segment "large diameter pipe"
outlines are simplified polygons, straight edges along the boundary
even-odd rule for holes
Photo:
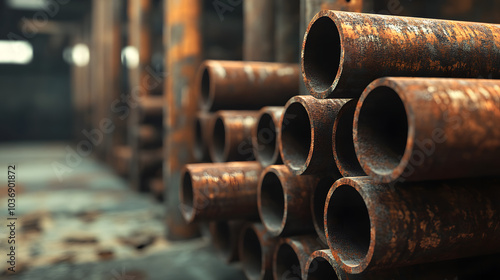
[[[332,187],[328,195],[325,207],[325,228],[329,246],[335,258],[345,272],[357,274],[365,271],[441,261],[496,253],[500,252],[500,219],[500,179],[480,179],[449,181],[439,181],[390,186],[386,184],[377,184],[367,177],[340,178]]]
[[[269,280],[273,279],[272,269],[273,255],[278,239],[270,235],[262,224],[258,223],[248,224],[242,229],[239,242],[239,255],[243,270],[246,276],[250,280]]]
[[[289,100],[285,106],[285,111],[281,119],[281,130],[279,142],[281,154],[284,162],[296,175],[307,174],[318,174],[327,173],[338,174],[338,170],[334,161],[331,142],[333,125],[338,113],[341,108],[350,99],[317,99],[311,96],[295,96]]]
[[[339,177],[330,176],[326,176],[321,178],[316,185],[313,185],[313,190],[311,193],[311,202],[310,202],[312,217],[314,228],[322,244],[328,244],[325,232],[324,225],[324,208],[326,201],[327,196],[330,189],[333,184]]]
[[[385,182],[427,180],[490,175],[500,175],[500,130],[498,126],[500,122],[500,81],[475,79],[413,78],[383,78],[375,81],[365,90],[357,106],[354,123],[354,139],[357,156],[364,170],[377,182]]]
[[[240,235],[244,225],[243,221],[214,221],[209,223],[209,231],[212,239],[212,243],[217,250],[219,254],[226,263],[231,263],[239,260],[238,244]]]
[[[344,177],[367,176],[360,164],[356,155],[353,139],[353,124],[357,101],[356,99],[352,99],[341,107],[334,122],[332,136],[332,144],[333,156],[337,167],[340,173]]]
[[[273,273],[274,279],[301,279],[308,259],[311,254],[316,251],[325,248],[318,241],[317,236],[313,235],[302,235],[304,236],[299,236],[280,239],[273,255]]]
[[[203,112],[199,112],[197,118],[195,122],[195,134],[194,132],[195,141],[193,150],[193,154],[197,162],[210,162],[210,157],[208,143],[211,135],[209,130],[211,126],[211,122],[214,118],[213,119],[213,114]]]
[[[310,204],[310,198],[312,189],[318,180],[316,176],[311,175],[295,176],[285,165],[272,165],[264,169],[259,180],[258,191],[258,200],[259,214],[262,222],[271,235],[278,236],[289,236],[301,234],[314,233],[314,227],[311,219]]]
[[[182,173],[183,182],[181,187],[180,198],[182,213],[186,221],[190,223],[194,221],[205,220],[250,219],[258,219],[257,194],[257,190],[260,174],[262,169],[259,163],[255,162],[233,162],[229,163],[211,163],[187,164]]]
[[[253,136],[252,138],[255,158],[260,162],[263,167],[266,167],[270,165],[283,163],[279,152],[278,137],[280,130],[280,120],[284,111],[284,107],[263,107],[259,112],[258,122],[253,131]]]
[[[205,111],[230,110],[257,110],[265,106],[283,106],[289,98],[298,94],[299,83],[300,79],[300,69],[298,64],[263,62],[235,61],[225,61],[207,60],[201,66],[198,72],[197,79],[197,86],[199,90],[199,95],[200,107]]]
[[[258,115],[258,111],[219,111],[214,115],[214,119],[211,123],[209,142],[209,151],[212,162],[246,161],[253,160],[255,159],[253,152],[252,141],[252,132],[257,122]]]
[[[479,23],[390,16],[325,10],[318,13],[312,20],[307,29],[302,50],[302,71],[304,81],[309,92],[317,98],[357,98],[371,81],[386,76],[441,77],[458,77],[469,78],[485,77],[500,78],[500,25]]]

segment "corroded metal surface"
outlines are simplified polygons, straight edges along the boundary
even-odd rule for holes
[[[321,245],[318,241],[318,237],[314,235],[304,235],[280,239],[273,254],[273,273],[274,279],[294,279],[301,278],[305,269],[307,261],[310,255],[317,250],[323,249],[327,247]]]
[[[166,0],[164,4],[165,34],[165,69],[168,74],[164,83],[165,89],[164,104],[165,108],[164,123],[164,179],[167,192],[167,208],[168,238],[173,239],[186,239],[198,234],[196,225],[186,225],[179,208],[179,191],[181,183],[181,171],[184,165],[194,161],[192,153],[194,143],[193,130],[196,114],[196,92],[193,86],[195,81],[195,75],[202,59],[202,45],[200,32],[201,0]]]
[[[329,176],[325,176],[319,180],[317,184],[313,185],[313,190],[311,193],[311,200],[310,205],[312,216],[313,225],[321,243],[323,244],[327,244],[327,241],[324,228],[324,208],[327,196],[330,189],[334,182],[339,179],[339,177]]]
[[[319,98],[344,97],[359,97],[365,87],[374,79],[386,76],[455,77],[489,77],[496,78],[500,77],[500,25],[391,16],[331,11],[319,12],[311,22],[307,30],[302,50],[302,71],[305,84],[311,94]]]
[[[274,61],[274,26],[275,22],[274,17],[274,1],[266,0],[253,0],[251,1],[243,1],[244,22],[243,47],[243,59],[247,61]]]
[[[258,223],[244,225],[239,240],[239,256],[242,266],[243,271],[249,280],[268,280],[273,279],[272,270],[273,255],[278,239],[270,235],[262,224]]]
[[[278,135],[280,132],[280,120],[284,111],[284,107],[263,107],[259,112],[258,122],[253,131],[252,142],[254,150],[254,155],[257,160],[264,167],[275,164],[279,164],[283,162],[279,152]]]
[[[333,124],[341,107],[349,100],[347,99],[317,99],[311,96],[295,96],[289,100],[285,106],[285,111],[281,119],[281,132],[279,136],[279,143],[281,155],[284,163],[297,175],[304,174],[319,174],[323,173],[338,174],[333,157],[331,139]]]
[[[244,161],[254,160],[254,157],[252,143],[252,131],[257,122],[258,111],[219,111],[214,114],[214,120],[210,123],[211,127],[209,129],[209,150],[210,156],[213,162]]]
[[[197,77],[197,88],[199,96],[200,107],[205,111],[230,110],[234,110],[241,109],[245,110],[260,109],[264,106],[283,106],[289,98],[298,94],[298,90],[300,78],[300,69],[298,64],[286,63],[259,62],[239,61],[226,61],[208,60],[203,63],[198,72]]]
[[[342,269],[349,273],[360,273],[364,271],[463,258],[500,252],[500,221],[498,217],[500,213],[500,179],[476,179],[438,182],[410,183],[403,185],[390,186],[386,184],[376,184],[367,177],[340,178],[332,187],[328,195],[325,207],[325,228],[329,246],[336,260],[341,263]]]
[[[307,280],[321,280],[326,279],[345,280],[350,279],[346,273],[341,269],[337,262],[334,258],[330,249],[326,250],[318,250],[313,252],[308,259],[303,270],[302,279]]]
[[[209,223],[209,229],[212,240],[212,243],[217,250],[219,254],[225,262],[230,263],[234,262],[239,260],[238,243],[244,224],[244,222],[240,221],[215,221]]]
[[[278,62],[298,63],[300,58],[300,43],[303,38],[299,31],[300,29],[300,0],[274,0],[275,24],[275,41],[274,60]]]
[[[211,163],[187,164],[182,174],[183,180],[180,194],[181,208],[184,218],[190,223],[194,221],[205,220],[246,219],[258,219],[257,194],[257,190],[259,178],[262,168],[257,162],[232,162],[230,163]]]
[[[278,236],[289,236],[314,232],[314,228],[311,217],[310,206],[310,197],[313,186],[318,182],[318,177],[311,175],[294,175],[285,165],[272,165],[264,169],[259,180],[258,193],[258,201],[259,213],[261,220],[271,235]]]
[[[355,150],[353,140],[353,123],[356,106],[358,99],[353,99],[343,105],[339,111],[333,125],[332,140],[332,144],[333,156],[337,167],[341,175],[344,177],[367,176],[366,175],[359,163]]]
[[[500,175],[500,130],[498,124],[500,120],[500,82],[495,80],[468,79],[386,78],[373,82],[362,95],[356,110],[354,126],[354,139],[357,156],[365,171],[378,182],[408,181],[480,176],[489,175]]]
[[[210,162],[210,158],[209,149],[208,145],[211,133],[209,131],[212,126],[210,122],[214,119],[212,113],[199,112],[196,119],[194,136],[195,140],[193,154],[197,162]]]

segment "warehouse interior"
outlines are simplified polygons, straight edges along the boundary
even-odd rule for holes
[[[21,0],[0,0],[0,158],[2,173],[0,184],[0,217],[5,225],[0,228],[0,279],[111,279],[115,280],[168,279],[178,280],[301,279],[406,279],[498,279],[500,264],[500,45],[500,0]]]

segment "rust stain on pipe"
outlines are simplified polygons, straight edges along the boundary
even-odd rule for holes
[[[252,142],[253,140],[254,156],[264,168],[270,165],[283,163],[279,152],[278,137],[280,130],[280,120],[284,111],[284,107],[264,107],[259,112],[258,122],[253,131]]]
[[[258,111],[219,111],[214,114],[214,119],[211,123],[209,142],[209,150],[210,156],[213,162],[244,161],[254,160],[254,157],[252,143],[252,132],[257,123]]]
[[[500,219],[500,179],[478,179],[417,183],[393,186],[375,183],[367,177],[340,178],[332,187],[328,195],[325,207],[325,228],[329,246],[336,260],[341,263],[342,269],[349,273],[361,273],[365,271],[441,261],[496,253],[500,252]]]
[[[344,104],[338,112],[337,116],[334,121],[332,137],[332,144],[333,156],[337,167],[340,173],[343,177],[347,177],[366,176],[366,175],[357,158],[353,141],[353,123],[356,106],[358,100],[353,99]]]
[[[268,167],[263,171],[259,180],[258,191],[258,201],[259,213],[261,220],[271,235],[278,236],[288,236],[315,232],[311,218],[310,205],[312,188],[318,181],[318,177],[311,175],[305,175],[301,176],[295,175],[284,165],[273,165]]]
[[[415,18],[332,11],[325,10],[318,13],[308,26],[302,48],[302,71],[304,81],[309,92],[317,98],[347,97],[354,98],[359,97],[364,88],[373,80],[386,76],[447,77],[457,77],[470,78],[485,77],[500,78],[500,25],[481,23]]]
[[[311,96],[295,96],[289,100],[285,106],[285,111],[281,119],[281,131],[279,141],[281,155],[285,164],[297,175],[306,174],[319,174],[326,173],[338,175],[338,171],[333,158],[332,145],[331,144],[333,124],[341,107],[350,99],[317,99]]]
[[[262,224],[258,223],[248,224],[242,230],[239,242],[239,249],[242,268],[245,274],[249,280],[269,280],[273,279],[272,270],[273,255],[278,239],[270,235]]]
[[[262,169],[259,163],[255,162],[233,162],[229,163],[208,163],[190,164],[186,165],[182,175],[183,180],[180,193],[181,211],[186,221],[190,223],[194,221],[207,220],[242,219],[258,219],[257,194],[257,190],[259,178]]]
[[[320,240],[324,244],[328,244],[327,241],[324,226],[324,208],[327,196],[330,189],[333,184],[339,177],[327,176],[320,179],[316,185],[313,185],[313,189],[311,197],[311,209],[313,225],[316,232]]]
[[[345,280],[350,279],[344,271],[340,267],[334,258],[330,250],[318,250],[312,253],[306,263],[305,267],[303,271],[302,279],[307,280],[322,280],[326,279],[333,280]]]
[[[210,157],[208,143],[211,135],[209,130],[211,126],[211,123],[213,119],[213,114],[203,112],[199,112],[196,120],[195,127],[195,131],[194,135],[195,139],[193,154],[197,162],[210,162]]]
[[[299,236],[280,239],[273,255],[273,273],[274,279],[294,279],[301,278],[305,269],[306,263],[310,255],[315,251],[324,248],[318,241],[318,237],[314,235],[302,235],[304,236]]]
[[[200,108],[206,111],[229,110],[257,110],[265,106],[283,106],[289,98],[298,94],[300,78],[300,69],[298,64],[263,62],[235,61],[227,61],[207,60],[201,66],[197,75],[197,86],[199,93]]]
[[[500,80],[426,78],[383,78],[375,81],[367,87],[357,106],[354,124],[354,138],[357,156],[365,171],[377,182],[429,180],[490,175],[500,175],[500,130],[498,125],[500,121]]]
[[[238,243],[240,235],[244,225],[244,222],[240,221],[215,221],[209,223],[209,229],[212,240],[212,243],[222,258],[226,263],[230,263],[235,262],[239,260]]]

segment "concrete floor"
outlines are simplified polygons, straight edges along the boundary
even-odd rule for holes
[[[245,279],[240,269],[236,266],[227,265],[217,258],[208,238],[202,238],[186,242],[170,242],[165,240],[164,207],[147,195],[132,192],[123,179],[115,175],[111,169],[89,157],[76,160],[66,148],[76,149],[70,144],[54,143],[0,145],[0,174],[4,174],[0,179],[0,217],[2,224],[7,223],[7,201],[8,197],[7,168],[8,164],[16,164],[16,274],[6,273],[9,265],[6,261],[10,246],[7,242],[10,230],[4,226],[0,227],[0,279],[58,279],[102,279],[125,280],[160,279],[184,280],[199,279],[208,280]]]

